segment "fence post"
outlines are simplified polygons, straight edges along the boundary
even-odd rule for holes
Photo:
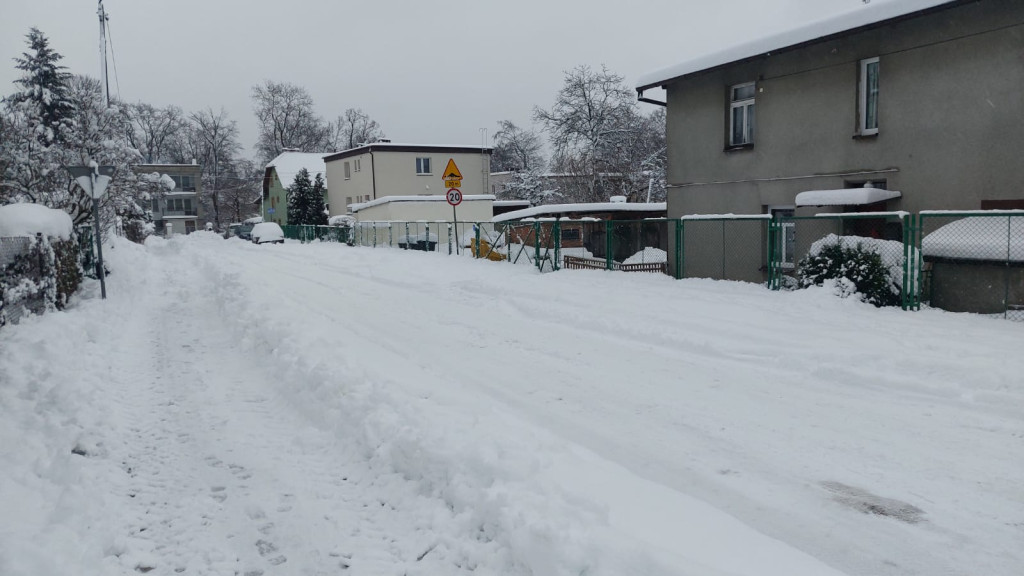
[[[448,255],[451,255],[453,251],[452,249],[453,233],[453,228],[452,224],[447,224],[448,236]]]
[[[613,247],[612,234],[612,220],[605,220],[606,242],[606,270],[613,270],[613,262],[612,251]]]
[[[560,269],[560,251],[561,247],[560,234],[560,220],[556,220],[553,225],[552,229],[554,248],[554,258],[552,262],[552,270],[556,271]]]
[[[474,223],[475,233],[475,240],[474,255],[476,259],[480,259],[480,243],[481,223]]]
[[[776,281],[776,265],[775,261],[776,255],[776,248],[778,224],[774,216],[768,221],[767,250],[768,284],[768,289],[773,290],[777,290]]]
[[[683,254],[684,242],[683,238],[685,227],[685,220],[681,219],[675,221],[675,248],[676,252],[675,259],[675,279],[682,279],[684,276],[683,272],[684,258]]]
[[[542,265],[540,259],[540,236],[541,224],[539,221],[535,221],[533,225],[534,230],[535,248],[535,258],[534,262],[538,269],[538,270],[542,272]]]

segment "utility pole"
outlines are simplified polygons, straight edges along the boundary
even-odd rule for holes
[[[109,18],[106,13],[103,4],[103,0],[98,0],[98,13],[100,28],[101,71],[105,88],[105,96],[106,106],[110,108],[110,101],[109,80],[107,66],[107,53],[106,24]]]

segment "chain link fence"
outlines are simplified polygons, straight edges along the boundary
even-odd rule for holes
[[[294,225],[282,225],[281,227],[286,239],[298,240],[304,243],[315,241],[339,243],[349,243],[351,235],[351,228],[340,226]]]
[[[957,312],[972,312],[1024,322],[1024,211],[928,212],[919,214],[921,302],[937,308]]]

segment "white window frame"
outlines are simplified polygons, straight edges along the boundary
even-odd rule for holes
[[[858,133],[865,136],[879,134],[879,128],[878,115],[879,111],[878,102],[880,91],[880,85],[878,91],[875,95],[875,126],[870,128],[866,125],[867,120],[868,100],[868,67],[872,64],[877,64],[877,72],[880,81],[880,61],[879,57],[865,59],[860,61],[860,75],[858,91]]]
[[[744,88],[749,86],[754,87],[756,92],[756,82],[748,82],[730,86],[729,93],[730,104],[729,115],[729,145],[732,147],[753,145],[754,135],[754,128],[751,124],[751,120],[747,110],[748,106],[756,106],[756,96],[740,100],[735,100],[735,94],[738,89]],[[742,134],[749,135],[749,139],[739,142],[734,141],[735,131],[735,109],[743,108],[743,120],[744,124]]]
[[[431,157],[416,157],[416,174],[423,176],[432,176],[432,164]]]
[[[354,160],[354,171],[356,172],[360,172],[361,170],[361,159],[357,158],[355,159]]]
[[[351,167],[349,162],[347,161],[346,160],[343,164],[344,174],[344,179],[348,181],[351,177]]]

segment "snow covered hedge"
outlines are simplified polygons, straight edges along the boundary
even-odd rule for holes
[[[69,298],[77,289],[82,279],[78,249],[70,217],[62,211],[31,204],[0,205],[0,245],[4,258],[0,259],[0,326],[15,321],[28,312],[38,314],[46,311],[63,309]]]
[[[854,236],[839,236],[831,234],[814,243],[806,256],[799,263],[798,282],[800,287],[821,286],[827,281],[834,281],[839,296],[846,297],[856,294],[860,295],[861,300],[879,307],[900,305],[902,289],[904,261],[903,244],[897,241],[890,241]]]

